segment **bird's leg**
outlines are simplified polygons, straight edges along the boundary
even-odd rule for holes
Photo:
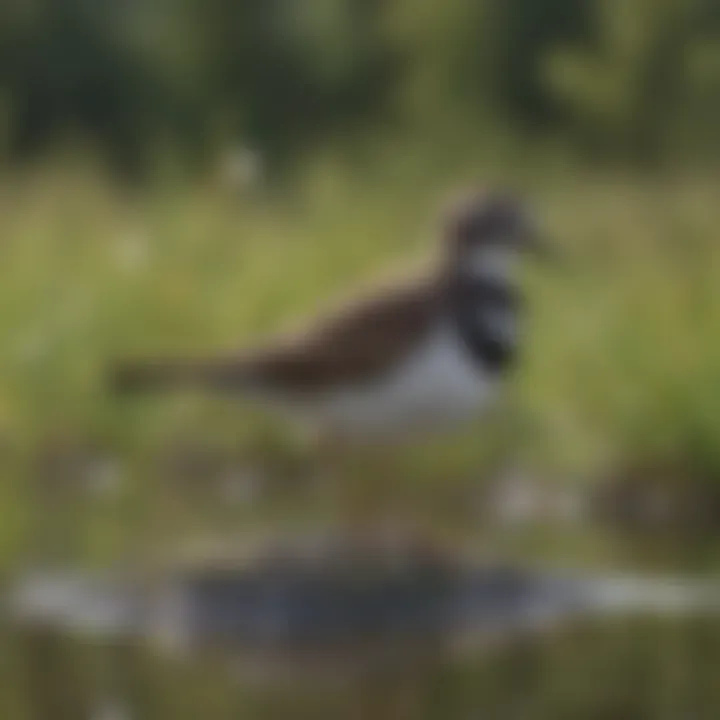
[[[367,446],[353,449],[349,478],[349,514],[360,527],[366,526],[370,528],[382,521],[382,517],[390,511],[389,503],[392,497],[393,477],[388,461],[388,454],[382,446]]]
[[[324,520],[333,525],[341,524],[344,530],[351,530],[357,519],[362,514],[361,509],[363,496],[365,492],[363,486],[363,468],[358,456],[357,449],[342,436],[336,433],[326,433],[319,438],[318,448],[321,464],[317,487],[317,498]]]
[[[388,511],[393,479],[388,471],[388,454],[383,448],[347,442],[337,435],[326,435],[320,440],[319,449],[325,466],[319,489],[321,494],[320,503],[332,515],[331,522],[341,524],[345,530],[354,533],[372,532]]]
[[[486,496],[483,514],[489,522],[484,532],[487,552],[497,560],[510,561],[514,553],[515,542],[523,535],[519,532],[535,519],[536,500],[532,485],[522,471],[522,451],[528,427],[520,408],[513,403],[505,406],[496,420],[492,453],[486,466],[484,484],[490,491]]]

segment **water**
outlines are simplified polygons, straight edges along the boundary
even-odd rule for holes
[[[362,557],[330,537],[317,547],[291,535],[286,543],[230,567],[200,559],[138,582],[118,573],[44,573],[18,578],[10,585],[14,621],[4,620],[0,678],[3,718],[129,720],[134,718],[329,717],[447,718],[486,717],[540,717],[715,718],[720,710],[717,669],[720,665],[720,596],[715,583],[613,573],[501,566],[405,552],[401,563],[386,552]],[[167,643],[167,635],[184,637],[184,643]]]
[[[272,686],[240,682],[230,665],[208,661],[169,660],[137,646],[94,644],[45,632],[14,633],[3,651],[12,653],[14,669],[11,677],[3,676],[3,718],[154,718],[160,719],[256,717],[261,718],[334,717],[453,718],[481,717],[614,718],[717,718],[720,705],[720,691],[717,680],[720,640],[717,623],[706,620],[681,621],[634,618],[619,622],[590,624],[538,641],[519,642],[492,655],[456,666],[434,663],[431,658],[417,658],[413,665],[383,676],[368,676],[353,683],[329,687],[310,684]]]
[[[332,544],[341,581],[326,583],[321,574],[293,575],[294,562],[279,564],[252,592],[232,574],[220,583],[192,583],[187,564],[145,571],[141,560],[157,546],[173,547],[212,528],[249,528],[259,508],[202,507],[175,494],[154,508],[116,505],[104,495],[64,505],[72,510],[64,517],[56,504],[39,508],[36,537],[3,585],[3,600],[14,599],[26,611],[23,620],[7,604],[0,616],[0,719],[5,720],[181,720],[245,718],[378,718],[407,719],[542,718],[712,719],[720,717],[720,621],[715,600],[704,593],[720,568],[720,542],[714,539],[662,534],[631,537],[580,526],[514,529],[509,535],[462,533],[465,545],[503,558],[508,564],[489,565],[470,552],[475,574],[462,575],[442,564],[395,562],[384,552],[385,570],[357,585],[362,563],[345,561],[337,543]],[[91,526],[104,529],[116,524],[114,565],[82,558],[81,547],[98,544]],[[231,597],[231,609],[243,604],[253,621],[243,630],[219,599]],[[210,617],[214,627],[198,631],[197,619]],[[377,628],[406,629],[405,634],[381,633]],[[290,548],[303,545],[290,531]]]

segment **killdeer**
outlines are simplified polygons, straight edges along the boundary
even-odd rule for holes
[[[493,404],[518,350],[519,291],[515,268],[523,252],[540,248],[535,231],[521,203],[513,195],[476,191],[453,203],[442,228],[442,257],[434,271],[360,299],[311,324],[305,331],[244,351],[198,359],[153,359],[124,362],[115,371],[115,386],[124,391],[146,391],[190,386],[237,395],[285,411],[337,437],[381,440],[401,434],[443,430],[478,417]]]

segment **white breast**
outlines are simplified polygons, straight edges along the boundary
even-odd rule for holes
[[[471,419],[483,411],[493,399],[496,389],[496,381],[486,375],[474,362],[451,323],[444,323],[437,328],[417,351],[388,377],[371,385],[355,387],[333,392],[313,405],[310,411],[320,424],[349,435],[380,435],[410,432],[417,430],[439,430]]]

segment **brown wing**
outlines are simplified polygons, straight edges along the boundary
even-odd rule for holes
[[[439,303],[438,284],[430,279],[419,279],[369,297],[354,303],[302,334],[282,343],[250,353],[243,358],[244,373],[252,383],[299,392],[337,385],[361,383],[380,376],[401,362],[430,329],[433,320],[437,315]]]
[[[229,392],[265,388],[292,393],[301,393],[339,385],[361,383],[383,375],[402,361],[430,328],[439,306],[439,284],[429,279],[420,279],[372,293],[304,332],[251,351],[196,358],[158,358],[125,361],[114,367],[111,377],[113,387],[122,392],[152,391],[192,386]]]

